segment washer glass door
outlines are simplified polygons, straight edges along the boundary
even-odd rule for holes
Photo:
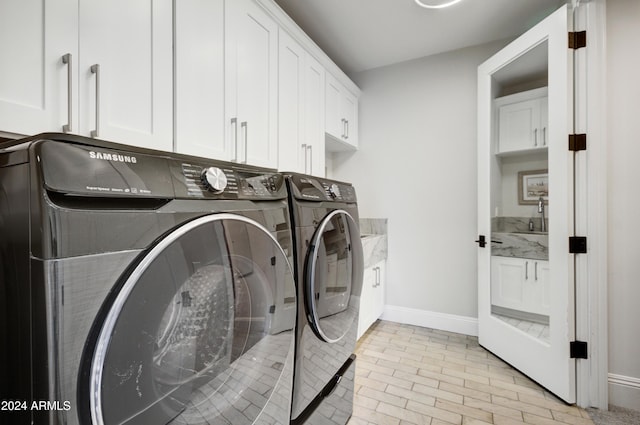
[[[285,253],[271,234],[257,222],[230,214],[217,214],[199,218],[181,226],[159,241],[129,273],[107,312],[98,336],[90,367],[90,412],[94,424],[252,424],[263,412],[278,422],[288,420],[293,354],[293,329],[295,322],[296,300],[292,273]]]
[[[350,330],[358,316],[362,282],[363,267],[362,248],[358,227],[351,215],[343,210],[334,210],[325,217],[317,227],[308,251],[305,267],[305,299],[308,321],[318,337],[327,342],[334,343],[343,338]]]

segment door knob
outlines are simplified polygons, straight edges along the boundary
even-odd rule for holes
[[[486,239],[484,235],[479,235],[479,239],[474,242],[478,243],[481,248],[484,248],[486,245]]]

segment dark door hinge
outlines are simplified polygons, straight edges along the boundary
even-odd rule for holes
[[[570,358],[587,359],[588,357],[588,346],[587,342],[581,341],[570,341]]]
[[[569,238],[569,253],[576,254],[582,254],[587,253],[587,238],[579,236],[573,236]]]
[[[568,43],[570,49],[577,49],[581,48],[586,47],[586,31],[581,31],[577,32],[568,32]]]
[[[570,134],[569,137],[569,151],[581,151],[586,150],[587,146],[586,147],[587,141],[587,134]]]

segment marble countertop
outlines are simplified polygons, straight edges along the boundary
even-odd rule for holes
[[[367,268],[387,258],[387,248],[388,244],[387,239],[387,219],[368,219],[360,219],[360,226],[361,240],[363,249],[364,267]]]
[[[492,242],[491,247],[491,255],[497,256],[523,258],[538,260],[548,260],[548,235],[540,233],[497,232],[493,232],[491,238]]]

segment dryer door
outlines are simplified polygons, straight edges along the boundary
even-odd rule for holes
[[[305,264],[305,301],[308,320],[316,335],[324,341],[332,343],[337,342],[346,335],[357,320],[362,286],[363,264],[362,247],[358,227],[351,215],[343,210],[334,210],[320,222],[310,244]]]
[[[158,242],[126,276],[122,285],[105,311],[104,320],[96,331],[97,339],[93,350],[87,354],[90,416],[93,424],[252,424],[259,418],[273,418],[278,423],[287,423],[289,418],[296,299],[292,273],[286,254],[268,230],[250,219],[230,214],[218,214],[198,218],[179,227]]]

